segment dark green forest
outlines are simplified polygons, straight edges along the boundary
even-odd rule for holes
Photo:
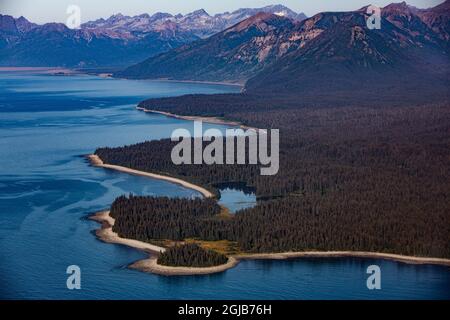
[[[220,182],[240,182],[255,188],[257,197],[270,200],[260,201],[256,207],[237,212],[233,218],[228,220],[217,219],[216,215],[220,210],[212,199],[198,200],[199,204],[185,205],[176,204],[180,200],[138,197],[120,198],[113,204],[112,212],[118,223],[116,231],[140,240],[197,238],[207,240],[228,240],[237,242],[241,250],[251,252],[272,252],[294,250],[353,250],[386,252],[421,256],[450,257],[450,109],[446,103],[429,105],[395,105],[387,107],[366,106],[314,107],[285,107],[276,108],[274,104],[258,110],[244,103],[238,108],[236,103],[228,109],[221,103],[212,102],[207,106],[203,96],[198,96],[197,115],[220,116],[262,128],[280,128],[280,170],[276,176],[260,176],[258,165],[173,165],[169,158],[173,143],[169,140],[153,141],[120,148],[101,148],[95,151],[106,163],[121,165],[137,169],[176,176],[214,189],[214,184]],[[165,100],[159,109],[184,114],[190,114],[195,100],[185,100],[185,113],[181,109],[179,98]],[[194,207],[203,209],[194,212]],[[214,101],[214,95],[208,99]]]
[[[135,196],[131,195],[128,197],[122,196],[116,199],[112,204],[110,213],[112,217],[116,219],[112,230],[116,232],[122,237],[131,238],[147,242],[153,239],[161,239],[182,240],[195,237],[199,232],[200,225],[199,221],[207,220],[220,213],[220,206],[212,199],[191,199],[160,197],[153,197]]]
[[[211,250],[204,249],[196,244],[184,244],[182,245],[177,245],[169,248],[164,252],[159,255],[157,262],[162,265],[171,266],[200,267],[207,267],[225,264],[229,259],[224,255]]]

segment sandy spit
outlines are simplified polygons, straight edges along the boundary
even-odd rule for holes
[[[132,263],[129,267],[138,270],[163,275],[196,275],[216,273],[224,271],[235,266],[239,262],[233,257],[229,257],[227,264],[217,266],[200,268],[186,267],[170,267],[157,264],[157,257],[154,255],[150,255],[149,258]],[[115,222],[114,218],[110,216],[110,211],[101,211],[88,218],[95,221],[102,225],[100,229],[96,230],[96,236],[103,241],[109,243],[125,245],[136,249],[145,251],[152,254],[163,252],[167,249],[162,247],[145,242],[121,237],[111,229]],[[88,158],[92,165],[111,169],[131,174],[135,174],[152,178],[160,179],[179,184],[183,186],[200,192],[204,197],[213,197],[212,193],[201,187],[179,179],[145,172],[119,166],[104,164],[100,157],[96,155],[89,155]]]
[[[134,263],[129,266],[130,268],[135,269],[142,271],[156,274],[169,276],[180,275],[201,275],[217,273],[222,272],[231,268],[232,268],[238,264],[238,260],[231,256],[228,259],[227,263],[221,265],[209,267],[175,267],[160,265],[157,262],[157,257],[152,256],[147,259],[141,260]]]
[[[145,112],[158,114],[173,118],[184,120],[193,121],[201,121],[207,123],[223,125],[238,127],[245,130],[252,129],[258,131],[262,129],[260,129],[244,125],[238,122],[234,121],[229,121],[215,117],[190,116],[184,116],[171,113],[157,110],[149,109],[141,107],[136,107],[136,109]]]
[[[180,179],[162,175],[158,174],[141,171],[121,166],[115,165],[105,164],[99,156],[94,154],[88,155],[88,159],[89,159],[92,165],[99,167],[120,171],[125,173],[137,175],[156,179],[163,180],[174,183],[193,190],[200,192],[204,197],[209,198],[214,196],[211,192],[206,189],[202,187]]]
[[[185,267],[170,267],[157,264],[157,257],[152,255],[148,258],[132,263],[129,267],[138,270],[163,275],[198,275],[222,272],[237,265],[240,260],[249,259],[273,259],[278,260],[295,258],[324,257],[336,258],[351,257],[385,259],[412,264],[429,264],[450,266],[450,259],[426,257],[407,256],[403,255],[386,253],[355,251],[305,251],[303,252],[265,253],[257,254],[242,254],[230,256],[227,263],[219,266],[201,268]],[[124,238],[119,237],[112,229],[115,221],[109,214],[109,211],[103,211],[95,214],[89,218],[102,224],[102,227],[96,231],[97,237],[103,241],[110,243],[120,244],[151,253],[165,252],[165,248],[137,240]],[[139,175],[169,181],[200,192],[206,197],[212,197],[213,194],[201,187],[179,179],[145,172],[119,166],[104,164],[102,160],[96,155],[89,155],[88,157],[91,163],[95,166],[107,168],[127,173]]]
[[[109,215],[110,211],[100,211],[89,217],[89,219],[96,221],[102,225],[100,229],[96,230],[96,236],[101,240],[108,243],[125,245],[151,254],[147,259],[137,261],[129,265],[130,268],[139,270],[140,271],[163,275],[201,275],[222,272],[235,266],[239,262],[233,257],[229,257],[228,262],[222,265],[210,267],[174,267],[159,265],[155,253],[164,252],[166,249],[162,247],[133,239],[121,238],[112,229],[112,228],[116,220]]]
[[[125,245],[136,249],[154,253],[164,252],[165,248],[148,243],[132,239],[122,238],[116,233],[112,229],[115,222],[115,219],[109,215],[110,211],[101,211],[89,217],[89,219],[93,220],[101,224],[102,226],[100,229],[96,230],[96,236],[103,241],[109,243]]]

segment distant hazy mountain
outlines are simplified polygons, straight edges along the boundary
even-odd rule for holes
[[[121,66],[139,62],[149,56],[161,53],[198,39],[193,33],[176,28],[160,30],[154,30],[140,33],[121,30],[97,29],[82,28],[78,30],[73,30],[60,23],[49,23],[42,25],[32,24],[24,18],[15,19],[10,16],[0,15],[0,65],[7,66],[53,66],[76,67]]]
[[[132,17],[119,14],[114,15],[107,19],[100,19],[83,24],[79,30],[72,30],[59,23],[51,23],[39,25],[30,22],[23,17],[16,19],[6,15],[0,15],[0,65],[7,66],[55,66],[78,67],[125,66],[140,62],[147,58],[216,33],[260,11],[271,12],[294,19],[304,19],[304,14],[298,14],[283,6],[278,5],[255,9],[241,9],[231,13],[218,14],[210,17],[204,10],[198,10],[185,15],[180,14],[175,16],[167,13],[157,13],[153,15],[144,14]]]
[[[199,40],[155,57],[150,58],[143,62],[128,68],[122,72],[117,73],[118,76],[134,78],[156,78],[185,79],[220,81],[228,80],[233,81],[244,80],[283,55],[297,47],[299,41],[288,37],[295,25],[293,21],[287,18],[269,13],[258,13],[258,14],[206,39]]]
[[[176,27],[180,30],[191,32],[195,35],[202,38],[208,37],[225,29],[260,12],[276,14],[294,20],[301,21],[307,17],[302,13],[297,13],[286,7],[281,5],[272,5],[260,8],[248,8],[240,9],[230,13],[228,12],[217,14],[213,16],[209,15],[205,10],[201,9],[185,15],[178,14],[174,16],[167,13],[156,13],[151,16],[147,14],[132,17],[119,14],[111,16],[108,20],[101,19],[83,24],[83,28],[90,29],[112,30],[126,32],[140,32],[159,31],[168,29],[172,29]]]

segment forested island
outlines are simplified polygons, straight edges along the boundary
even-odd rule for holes
[[[257,196],[265,199],[252,208],[241,210],[231,217],[221,217],[214,199],[187,200],[193,205],[178,205],[180,200],[129,196],[117,199],[112,207],[111,213],[117,220],[116,230],[120,234],[145,241],[194,239],[207,242],[224,240],[241,253],[260,253],[294,251],[338,251],[342,250],[393,253],[411,256],[450,258],[450,204],[448,191],[450,172],[450,140],[448,134],[450,111],[444,104],[414,106],[397,106],[393,108],[346,107],[332,108],[302,108],[253,112],[251,108],[236,115],[232,108],[229,115],[211,108],[206,113],[199,107],[199,115],[216,115],[261,127],[280,127],[280,172],[274,176],[260,176],[258,166],[232,165],[173,165],[169,158],[173,143],[169,140],[152,141],[119,148],[99,148],[95,153],[107,163],[178,177],[212,188],[219,182],[239,182],[255,188]],[[162,110],[179,112],[179,98],[158,100]],[[134,214],[139,214],[141,225],[135,225]],[[141,104],[156,108],[152,101]],[[126,232],[124,226],[137,231]],[[199,96],[200,107],[203,98]],[[168,219],[163,222],[162,215]]]

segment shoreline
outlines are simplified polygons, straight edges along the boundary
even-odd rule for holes
[[[114,170],[130,174],[147,177],[155,179],[162,180],[177,184],[189,189],[196,191],[200,193],[207,198],[213,198],[214,194],[208,190],[202,187],[186,181],[168,176],[142,171],[137,170],[121,166],[115,165],[105,164],[101,158],[94,154],[92,154],[87,156],[91,164],[96,167],[100,167]]]
[[[159,78],[141,79],[125,78],[112,76],[113,78],[131,80],[151,81],[166,82],[188,83],[197,84],[202,84],[219,85],[241,87],[241,91],[245,86],[245,82],[236,82],[216,81],[212,81],[190,80],[185,80],[167,79],[163,78],[157,79]]]
[[[450,259],[418,257],[376,252],[352,251],[316,251],[294,252],[245,254],[233,255],[228,256],[228,262],[221,265],[209,267],[175,267],[159,265],[155,255],[166,250],[165,248],[142,241],[126,238],[119,237],[118,234],[112,231],[115,220],[109,215],[110,211],[101,211],[89,216],[89,219],[101,224],[101,227],[95,231],[97,238],[102,241],[107,243],[124,245],[148,253],[150,257],[133,262],[128,265],[129,268],[144,272],[167,276],[194,275],[205,275],[223,272],[238,265],[241,260],[281,260],[305,258],[349,258],[383,259],[410,264],[430,264],[435,265],[450,266]]]
[[[226,81],[213,81],[191,80],[182,80],[162,78],[151,78],[147,79],[119,77],[114,75],[115,72],[107,71],[101,71],[102,67],[89,67],[85,69],[81,68],[57,66],[41,66],[37,67],[29,66],[4,66],[0,68],[0,72],[29,72],[59,76],[82,75],[91,75],[103,78],[117,79],[122,80],[147,81],[177,83],[198,84],[217,85],[237,87],[241,88],[241,93],[245,86],[245,81],[230,82]]]
[[[144,81],[167,82],[180,83],[203,84],[216,85],[231,86],[240,87],[242,92],[243,88],[244,89],[246,81],[229,82],[225,81],[216,81],[188,80],[182,80],[163,78],[130,78],[118,76],[114,76],[114,73],[110,73],[110,77],[116,79],[130,80],[139,81]]]
[[[168,117],[182,120],[195,121],[201,121],[207,123],[223,125],[232,126],[238,127],[245,130],[252,129],[257,131],[262,130],[257,128],[248,126],[235,121],[230,120],[226,120],[215,117],[192,116],[187,116],[179,115],[168,112],[151,109],[146,108],[137,106],[136,109],[147,113],[152,113],[162,115]]]
[[[227,263],[219,266],[201,268],[185,267],[170,267],[157,264],[157,258],[152,255],[145,259],[140,260],[130,264],[129,267],[140,271],[163,275],[201,275],[217,273],[225,271],[236,266],[240,260],[281,260],[299,258],[344,258],[348,257],[374,259],[383,259],[410,264],[426,264],[448,266],[450,267],[450,259],[441,258],[409,256],[389,253],[357,251],[305,251],[302,252],[260,253],[250,253],[246,254],[230,255]],[[112,227],[114,224],[114,219],[109,216],[109,211],[102,211],[88,217],[93,220],[101,224],[101,228],[96,230],[96,236],[101,240],[108,243],[121,244],[150,253],[158,253],[166,249],[155,245],[132,239],[122,238],[112,231]],[[201,187],[179,179],[136,170],[125,167],[105,164],[97,155],[89,155],[88,158],[92,165],[137,175],[169,181],[200,192],[206,197],[213,197],[212,193]]]
[[[108,243],[125,245],[133,248],[147,252],[155,253],[164,252],[165,248],[138,240],[120,237],[119,235],[112,230],[115,222],[114,218],[110,216],[110,210],[101,211],[89,216],[88,218],[101,224],[101,228],[95,231],[97,237],[104,242]]]
[[[30,73],[50,75],[57,76],[66,76],[77,75],[86,74],[77,70],[69,68],[63,67],[0,67],[0,72],[26,72]]]
[[[204,275],[218,273],[223,272],[234,267],[240,262],[232,256],[229,256],[227,263],[221,265],[208,267],[176,267],[161,265],[157,263],[157,257],[153,256],[148,257],[150,258],[137,261],[129,265],[129,268],[145,272],[159,275],[170,276],[179,276]]]
[[[258,253],[244,254],[233,256],[239,260],[282,260],[300,258],[355,258],[378,259],[382,259],[404,263],[409,264],[414,264],[418,265],[423,264],[428,264],[446,266],[450,266],[450,259],[427,257],[409,256],[397,254],[377,252],[357,251],[301,251],[297,252],[293,251],[292,252],[270,253]]]
[[[238,264],[238,260],[234,256],[229,256],[227,263],[221,265],[208,267],[174,267],[161,265],[157,263],[157,257],[154,255],[164,251],[167,249],[162,247],[138,240],[127,238],[123,238],[113,231],[112,228],[116,220],[110,216],[110,211],[106,210],[107,211],[101,211],[89,216],[88,219],[95,221],[101,225],[101,227],[95,231],[97,238],[106,243],[125,245],[126,246],[149,253],[149,257],[141,260],[136,261],[128,265],[129,268],[145,272],[162,275],[203,275],[221,272],[232,268]]]

